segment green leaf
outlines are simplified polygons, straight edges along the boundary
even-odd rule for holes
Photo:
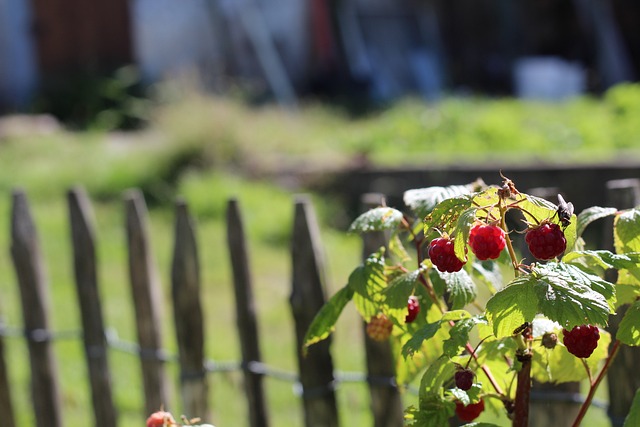
[[[421,272],[419,269],[401,275],[394,278],[389,284],[389,286],[382,291],[385,303],[391,308],[402,309],[406,309],[409,296],[412,294]]]
[[[606,269],[614,268],[617,269],[627,269],[636,268],[640,262],[640,252],[635,252],[620,254],[615,254],[606,250],[587,250],[583,251],[576,251],[568,253],[563,257],[562,261],[566,263],[575,264],[578,260],[583,262],[587,267],[597,266]]]
[[[574,266],[562,263],[550,263],[535,267],[532,271],[536,281],[535,288],[540,312],[550,319],[555,321],[565,328],[569,328],[586,323],[602,325],[606,325],[615,303],[615,295],[614,286],[597,276],[586,273]]]
[[[455,185],[443,187],[436,186],[425,188],[408,190],[404,194],[403,198],[404,202],[413,212],[419,218],[425,218],[434,209],[436,205],[447,199],[448,199],[472,193],[478,186],[478,182],[465,185]]]
[[[471,315],[468,311],[464,310],[452,310],[446,312],[442,314],[441,319],[441,321],[456,321],[470,318],[472,316]]]
[[[463,196],[445,200],[437,205],[429,215],[424,219],[424,232],[425,236],[430,236],[435,228],[436,229],[443,233],[452,234],[453,231],[461,214],[472,206],[472,198],[469,196]]]
[[[494,335],[499,338],[511,336],[514,330],[525,322],[531,322],[538,311],[538,299],[535,289],[536,279],[530,275],[526,275],[515,279],[510,285],[499,291],[489,299],[486,305],[486,312],[487,318],[493,326]]]
[[[636,209],[631,209],[623,212],[614,219],[614,240],[616,251],[617,253],[640,252],[640,210]]]
[[[577,218],[575,214],[573,214],[570,221],[569,225],[565,227],[563,231],[566,241],[566,247],[569,251],[575,248],[578,237],[577,232]]]
[[[502,287],[503,281],[502,271],[501,270],[498,263],[491,261],[485,261],[475,260],[472,264],[472,272],[474,276],[487,286],[491,294],[495,294],[498,289]]]
[[[351,274],[348,281],[348,285],[354,293],[353,300],[356,308],[367,323],[373,316],[378,315],[379,305],[383,299],[382,290],[386,289],[386,279],[384,273],[384,259],[380,252],[371,255],[366,259],[364,264],[356,268]]]
[[[441,326],[441,322],[440,321],[436,322],[427,324],[414,333],[412,337],[406,342],[402,348],[402,354],[405,359],[412,356],[421,349],[424,341],[429,339],[436,335]]]
[[[349,232],[357,232],[362,233],[376,231],[389,230],[396,229],[404,217],[401,211],[388,207],[377,207],[362,214],[352,223],[349,229]]]
[[[623,427],[635,427],[640,425],[640,388],[636,392],[636,393],[631,406],[630,411],[624,421]]]
[[[625,304],[632,304],[636,299],[640,298],[640,287],[636,284],[629,285],[622,283],[616,283],[616,291],[617,303],[616,307],[619,307]]]
[[[640,300],[636,300],[627,310],[619,325],[619,328],[616,335],[616,338],[625,344],[632,346],[640,346]]]
[[[486,323],[486,319],[476,316],[456,322],[449,332],[450,338],[444,342],[443,350],[443,354],[449,357],[453,357],[457,355],[462,347],[464,347],[469,340],[469,334],[474,327],[479,323]]]
[[[566,348],[562,343],[563,339],[561,330],[556,330],[559,340],[555,348],[551,350],[540,347],[537,351],[533,352],[532,367],[532,375],[538,382],[549,382],[560,383],[577,381],[581,381],[589,377],[581,359],[568,352]],[[611,335],[607,332],[600,329],[600,338],[597,346],[591,356],[585,360],[591,371],[595,375],[599,368],[600,364],[608,355],[608,351],[611,340]]]
[[[421,380],[419,396],[422,410],[422,401],[425,400],[431,395],[443,395],[443,387],[444,383],[450,381],[455,372],[455,365],[446,357],[440,357],[430,365],[428,369],[425,372]]]
[[[453,273],[438,272],[446,284],[446,290],[449,295],[448,299],[452,309],[454,310],[463,308],[466,305],[474,300],[476,296],[476,288],[475,284],[469,275],[465,270],[461,270]]]
[[[346,304],[350,301],[353,296],[353,290],[347,285],[331,297],[321,308],[314,318],[305,335],[304,342],[305,349],[310,346],[327,338],[333,332],[336,323]]]
[[[455,232],[454,247],[455,255],[461,260],[467,260],[467,243],[469,238],[470,230],[475,220],[477,210],[474,207],[463,212],[460,216],[457,222]]]
[[[517,206],[523,209],[523,212],[527,220],[532,221],[531,214],[539,223],[545,220],[549,220],[556,223],[560,223],[556,215],[558,207],[548,200],[532,195],[522,193],[515,198],[520,201]]]
[[[595,206],[586,209],[581,212],[577,217],[577,228],[576,232],[578,237],[582,236],[583,232],[589,224],[599,219],[616,214],[617,210],[616,208],[606,207],[601,207]]]

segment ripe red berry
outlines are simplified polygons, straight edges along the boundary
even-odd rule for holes
[[[574,327],[570,332],[563,328],[563,341],[568,351],[577,357],[582,358],[588,358],[596,348],[600,336],[598,327],[593,325],[583,325]]]
[[[146,427],[162,427],[171,425],[175,424],[175,421],[171,414],[171,413],[164,411],[160,410],[150,415],[146,421]]]
[[[467,391],[472,387],[475,374],[471,369],[466,368],[462,368],[457,370],[454,376],[455,381],[456,385],[459,389]]]
[[[473,252],[479,260],[496,259],[504,248],[506,244],[504,229],[494,225],[476,225],[471,228],[469,238],[469,244]]]
[[[407,308],[408,312],[405,318],[405,323],[410,323],[414,321],[420,311],[419,301],[417,297],[412,295],[408,298]]]
[[[371,318],[370,322],[366,325],[366,332],[369,337],[376,341],[384,341],[390,337],[393,328],[393,324],[391,320],[387,316],[383,314],[379,314],[375,317]]]
[[[477,403],[473,403],[466,406],[462,402],[458,401],[456,403],[456,407],[455,411],[457,415],[460,420],[466,422],[470,422],[474,420],[483,412],[485,408],[484,402],[481,398]]]
[[[525,236],[525,240],[531,253],[536,259],[543,260],[549,260],[558,256],[564,252],[566,248],[566,239],[562,230],[557,223],[544,223],[536,227],[529,229]]]
[[[460,271],[465,262],[460,260],[455,254],[454,245],[454,241],[447,238],[436,238],[430,242],[428,251],[429,257],[432,262],[440,272],[455,272]]]

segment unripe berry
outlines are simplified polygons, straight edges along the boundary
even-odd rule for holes
[[[471,388],[473,384],[473,380],[475,375],[473,371],[467,368],[462,368],[457,370],[454,376],[455,381],[456,385],[459,389],[467,391]]]
[[[566,239],[562,230],[558,224],[552,223],[544,223],[536,227],[529,229],[525,236],[525,240],[532,255],[539,260],[549,260],[558,256],[564,252],[566,248]]]
[[[466,406],[459,401],[456,402],[456,407],[455,411],[457,415],[460,420],[466,422],[470,422],[474,420],[483,412],[485,408],[484,402],[481,398],[477,403],[473,403]]]
[[[563,328],[563,341],[568,351],[577,357],[582,358],[588,358],[596,348],[600,336],[598,327],[593,325],[583,325],[574,327],[570,332]]]
[[[412,295],[408,298],[407,308],[408,312],[405,318],[405,323],[412,323],[416,318],[420,310],[420,305],[417,297]]]
[[[471,227],[469,238],[469,245],[476,256],[479,260],[497,259],[504,248],[506,244],[504,229],[494,225],[485,225],[479,224]]]
[[[555,333],[550,332],[546,333],[542,336],[542,344],[545,348],[549,349],[553,349],[557,345],[558,339],[557,335]]]
[[[384,341],[390,337],[393,328],[393,324],[391,320],[385,315],[381,313],[375,317],[371,318],[370,322],[366,325],[366,332],[368,336],[372,339],[376,341]]]
[[[439,271],[444,272],[451,272],[449,273],[460,271],[465,262],[461,260],[455,255],[454,242],[447,238],[437,238],[432,240],[428,250],[429,258]]]

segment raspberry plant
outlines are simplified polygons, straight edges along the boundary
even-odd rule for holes
[[[366,323],[377,322],[381,313],[393,324],[390,339],[398,350],[396,379],[400,387],[420,379],[418,404],[406,408],[405,421],[409,426],[445,426],[456,416],[464,421],[475,419],[486,407],[494,411],[504,411],[515,426],[527,426],[531,379],[543,382],[589,381],[589,392],[573,425],[579,426],[599,386],[621,345],[640,346],[640,208],[620,211],[614,208],[592,207],[575,216],[572,205],[559,197],[558,205],[537,197],[519,192],[512,180],[505,180],[498,186],[487,186],[480,180],[472,184],[409,190],[403,197],[409,213],[382,205],[364,213],[353,222],[350,232],[387,231],[390,236],[388,248],[380,248],[352,272],[346,285],[329,300],[317,315],[307,333],[305,347],[328,337],[343,309],[351,300]],[[582,237],[585,228],[595,220],[613,215],[615,251],[588,249]],[[630,304],[614,338],[604,330],[611,315],[623,304]],[[407,323],[407,302],[412,295],[420,301],[421,310]],[[640,398],[636,397],[627,421],[628,426],[640,422]],[[526,242],[535,258],[520,258],[515,250],[518,238]],[[525,236],[507,227],[516,220],[524,221],[527,229]],[[618,269],[616,284],[603,279],[607,269]],[[577,337],[576,330],[588,330],[583,336]],[[413,259],[406,247],[412,247]]]

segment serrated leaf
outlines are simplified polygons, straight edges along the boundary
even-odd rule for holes
[[[425,236],[431,236],[434,229],[438,230],[443,233],[451,234],[453,231],[461,214],[471,207],[472,202],[472,198],[468,196],[463,196],[445,200],[437,205],[429,215],[424,219],[424,232]]]
[[[486,312],[487,318],[493,326],[494,335],[498,338],[506,337],[512,335],[514,330],[525,322],[531,322],[538,311],[538,299],[535,290],[536,279],[530,275],[526,275],[515,279],[510,285],[499,291],[489,299],[486,305]]]
[[[640,252],[640,210],[636,209],[630,209],[616,216],[614,223],[614,238],[615,248],[617,253]]]
[[[356,308],[364,319],[367,322],[378,313],[378,305],[383,299],[382,291],[386,288],[386,279],[384,273],[384,259],[379,252],[373,254],[366,259],[363,265],[356,268],[349,277],[348,285],[354,293],[353,300]]]
[[[635,284],[616,283],[616,291],[617,303],[616,307],[626,304],[630,304],[634,302],[638,298],[640,298],[640,287],[637,283]]]
[[[409,207],[418,218],[425,218],[434,209],[436,205],[447,199],[463,195],[472,193],[477,184],[447,186],[446,187],[436,186],[425,188],[408,190],[404,193],[403,198],[405,205]]]
[[[608,320],[608,316],[612,312],[615,301],[614,286],[610,283],[605,281],[597,276],[587,274],[576,267],[568,264],[556,263],[549,263],[532,269],[535,277],[535,292],[537,297],[539,311],[550,319],[555,321],[566,328],[587,323],[591,324],[606,325]]]
[[[353,290],[347,285],[340,290],[329,299],[315,316],[305,335],[304,342],[304,347],[306,348],[327,338],[333,332],[336,323],[346,304],[350,301],[353,296]]]
[[[472,272],[474,276],[487,286],[491,294],[495,294],[502,286],[503,280],[502,272],[497,262],[475,260],[472,264]]]
[[[453,273],[441,272],[437,272],[444,281],[446,285],[446,291],[449,295],[448,300],[450,304],[450,308],[454,310],[463,308],[466,305],[474,300],[476,296],[476,288],[475,284],[469,275],[465,270],[461,270]]]
[[[573,250],[575,247],[578,240],[577,229],[577,218],[574,213],[571,217],[569,225],[566,226],[563,231],[566,241],[566,247],[568,251]]]
[[[565,255],[562,260],[564,262],[574,264],[576,260],[583,260],[587,266],[598,266],[604,269],[614,268],[617,269],[627,269],[636,268],[640,262],[640,252],[635,252],[620,254],[615,254],[606,250],[587,250],[583,251],[577,251],[571,252]]]
[[[396,277],[390,282],[388,287],[383,290],[384,300],[387,305],[392,308],[406,308],[409,296],[412,294],[422,270],[413,270],[415,271],[408,272]]]
[[[406,342],[402,348],[402,356],[406,359],[412,356],[421,349],[424,341],[429,339],[436,335],[439,330],[441,325],[440,321],[436,322],[427,324],[414,333],[412,337]]]
[[[481,317],[474,317],[462,320],[457,323],[449,330],[450,338],[444,342],[443,349],[443,354],[449,357],[453,357],[457,355],[462,347],[464,347],[469,340],[469,334],[474,327],[479,323],[486,323],[485,319]]]
[[[640,346],[640,300],[636,300],[633,305],[629,306],[624,316],[619,325],[619,328],[616,334],[616,338],[625,344],[632,346]]]
[[[534,222],[541,222],[545,220],[549,220],[556,223],[560,223],[556,215],[558,206],[547,200],[536,196],[522,193],[515,198],[520,201],[517,206],[523,209],[526,219]],[[531,218],[532,215],[535,219],[535,221]]]
[[[606,207],[601,207],[595,206],[586,209],[581,212],[577,217],[577,227],[576,232],[578,237],[582,236],[587,226],[593,222],[599,219],[614,215],[618,210],[616,208]]]
[[[421,380],[419,396],[422,410],[422,401],[430,395],[443,395],[443,384],[451,379],[455,372],[455,365],[446,357],[441,357],[433,362],[425,372]]]
[[[377,207],[362,214],[352,223],[349,229],[349,232],[357,232],[362,233],[375,231],[392,230],[397,228],[403,218],[402,212],[389,207]]]
[[[452,310],[446,312],[442,314],[441,320],[444,321],[456,321],[470,318],[472,317],[470,313],[468,311],[464,310]]]
[[[470,230],[475,220],[476,212],[475,207],[462,212],[457,222],[456,227],[452,232],[455,232],[454,247],[455,254],[460,260],[467,261],[467,243],[469,239]]]
[[[640,425],[640,389],[638,389],[635,394],[630,410],[624,422],[623,427],[635,427]]]

